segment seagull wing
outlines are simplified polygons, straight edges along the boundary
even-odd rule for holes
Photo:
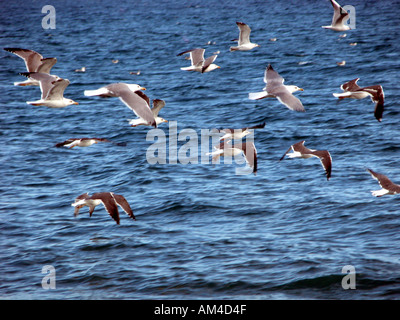
[[[157,117],[160,111],[165,105],[165,101],[160,99],[154,99],[153,102],[153,106],[151,110],[153,113],[154,117]]]
[[[245,44],[250,43],[250,34],[251,30],[249,26],[246,24],[242,22],[236,22],[240,32],[239,35],[239,39],[238,44],[239,46]]]
[[[125,198],[124,196],[112,193],[112,195],[114,198],[116,203],[133,219],[136,220],[136,219],[130,206],[128,202]]]
[[[205,49],[201,48],[195,48],[197,49],[193,49],[182,52],[177,55],[179,56],[188,53],[190,53],[191,65],[196,66],[202,65],[204,61],[204,55]]]
[[[318,151],[313,151],[312,154],[320,159],[322,165],[325,170],[327,176],[327,180],[329,180],[331,176],[332,165],[332,161],[330,153],[326,150],[316,150]]]
[[[36,72],[25,72],[23,73],[19,73],[22,75],[35,80],[39,81],[42,94],[41,98],[44,99],[47,97],[50,91],[53,87],[54,86],[53,82],[60,78],[50,75],[46,73]]]
[[[62,100],[65,88],[70,84],[70,81],[67,79],[63,79],[61,78],[57,80],[52,82],[53,84],[53,86],[49,91],[46,97],[44,97],[48,100]]]
[[[341,85],[341,89],[344,91],[346,91],[353,92],[358,90],[361,89],[357,84],[357,83],[359,79],[360,78],[356,78]]]
[[[330,0],[334,10],[334,14],[333,16],[331,26],[340,25],[349,18],[349,16],[348,12],[341,7],[335,0]]]
[[[213,55],[209,57],[204,61],[202,69],[202,73],[214,62],[217,57],[217,55]]]
[[[25,63],[27,71],[30,72],[36,72],[38,67],[42,64],[41,59],[43,59],[42,55],[32,50],[17,48],[5,48],[3,49],[14,54],[23,59]]]
[[[152,111],[149,106],[149,100],[147,96],[142,91],[133,92],[130,90],[120,90],[118,94],[121,101],[127,106],[139,117],[145,120],[148,124],[152,126],[157,127],[157,125]]]
[[[111,217],[115,220],[118,225],[120,221],[118,208],[117,204],[111,192],[100,192],[96,193],[91,196],[91,199],[96,199],[100,200]]]
[[[369,93],[373,102],[376,103],[374,113],[375,116],[378,121],[381,121],[383,116],[384,106],[384,94],[382,86],[378,85],[373,85],[375,86],[371,86],[362,88],[362,91]]]
[[[304,106],[303,105],[300,100],[291,93],[285,86],[282,86],[278,88],[273,89],[275,90],[268,91],[269,93],[274,95],[280,102],[290,109],[296,111],[300,112],[304,112],[305,110]]]
[[[257,172],[257,151],[255,146],[254,143],[250,142],[243,142],[241,145],[241,149],[243,152],[245,156],[246,161],[253,170],[253,173],[256,174]]]
[[[37,69],[37,72],[45,73],[49,74],[51,69],[55,64],[57,61],[57,59],[55,58],[45,58],[41,60],[41,63]]]
[[[376,172],[370,169],[367,169],[367,171],[371,174],[374,179],[378,180],[380,186],[385,189],[393,191],[397,193],[400,193],[400,185],[398,185],[394,183],[386,176],[382,174]]]
[[[269,91],[268,88],[272,88],[276,86],[281,86],[284,82],[284,78],[282,77],[273,69],[271,65],[267,65],[269,66],[267,67],[264,75],[264,82],[267,83],[267,91]]]

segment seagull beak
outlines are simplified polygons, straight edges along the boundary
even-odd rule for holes
[[[144,87],[140,87],[140,90],[146,90],[146,88]]]
[[[304,89],[300,88],[299,87],[299,91],[304,91]]]
[[[75,105],[79,105],[79,103],[77,102],[72,103]]]

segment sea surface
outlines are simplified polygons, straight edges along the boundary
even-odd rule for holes
[[[51,73],[71,80],[63,95],[80,103],[59,110],[25,104],[40,97],[39,87],[17,87],[12,84],[26,79],[18,73],[26,71],[23,60],[1,49],[0,58],[0,164],[0,299],[284,299],[400,299],[400,196],[373,197],[370,191],[381,189],[365,168],[370,168],[400,183],[400,1],[350,1],[341,5],[352,5],[355,10],[355,29],[344,33],[320,28],[331,23],[333,10],[329,1],[127,1],[27,1],[13,0],[0,3],[0,47],[18,47],[36,50],[44,56],[58,58]],[[242,128],[266,122],[265,128],[254,130],[254,142],[258,152],[258,174],[239,174],[246,164],[238,161],[214,163],[203,152],[207,141],[212,152],[212,140],[205,132],[214,128]],[[84,90],[96,89],[113,82],[137,83],[144,87],[150,99],[163,99],[167,103],[159,115],[170,121],[159,125],[158,132],[149,127],[130,127],[128,120],[136,117],[118,98],[85,97]],[[294,84],[305,90],[295,93],[306,109],[305,113],[291,111],[275,99],[249,100],[248,93],[262,91],[264,71],[269,63],[286,79],[285,84]],[[112,191],[125,196],[134,211],[136,222],[120,209],[121,221],[118,226],[100,204],[90,217],[86,206],[76,218],[71,204],[79,194]],[[385,93],[385,109],[382,122],[375,120],[371,99],[338,101],[331,93],[340,92],[341,83],[360,77],[359,86],[382,85]],[[291,145],[302,140],[310,149],[329,150],[333,160],[332,178],[328,181],[318,159],[279,159]],[[197,47],[205,48],[206,58],[219,50],[216,62],[222,68],[204,74],[181,71],[191,62],[176,54]],[[229,52],[238,34],[237,21],[243,21],[252,27],[251,40],[261,46],[247,52]],[[57,142],[80,137],[100,137],[127,144],[101,143],[85,148],[55,148]],[[41,13],[45,4],[55,7],[55,29],[45,29],[47,12]],[[165,137],[166,145],[159,145],[159,156],[166,163],[152,163],[151,148]],[[74,72],[86,66],[86,73]],[[335,63],[346,60],[342,67]],[[353,289],[342,285],[353,284]]]

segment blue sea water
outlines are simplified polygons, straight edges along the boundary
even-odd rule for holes
[[[52,73],[71,80],[64,95],[80,103],[62,109],[28,106],[25,101],[40,99],[38,87],[15,87],[12,82],[25,80],[17,73],[26,71],[22,59],[3,50],[0,56],[1,167],[0,184],[0,299],[376,299],[400,299],[400,216],[398,196],[373,197],[369,191],[380,189],[365,168],[371,168],[400,183],[399,90],[400,56],[400,1],[353,1],[340,5],[352,5],[356,10],[356,28],[340,39],[340,33],[320,28],[330,24],[333,11],[329,1],[95,1],[2,1],[0,5],[0,47],[18,47],[36,50],[46,57],[58,57]],[[84,96],[83,90],[95,89],[113,82],[137,83],[147,88],[145,92],[151,99],[164,99],[166,103],[160,114],[171,122],[159,126],[168,139],[170,127],[176,120],[177,132],[190,128],[201,135],[201,130],[223,127],[239,128],[264,122],[266,127],[255,131],[254,140],[258,153],[258,175],[236,175],[237,164],[223,164],[200,163],[150,164],[145,154],[154,141],[145,140],[150,127],[130,127],[127,120],[135,115],[116,98],[104,99]],[[292,112],[275,99],[249,100],[248,93],[262,90],[264,70],[269,63],[290,83],[305,89],[295,94],[305,105],[306,113]],[[71,205],[77,195],[109,190],[125,196],[133,208],[136,222],[121,211],[121,224],[117,225],[100,205],[91,218],[84,207],[76,218]],[[340,91],[340,84],[357,77],[361,86],[382,84],[385,94],[385,109],[382,122],[375,121],[371,99],[338,101],[331,94]],[[329,150],[333,160],[332,177],[328,182],[318,159],[279,159],[290,145],[304,139],[308,148]],[[206,74],[181,71],[190,62],[176,55],[182,51],[198,47],[206,48],[206,57],[220,50],[216,62],[221,68]],[[230,40],[239,36],[235,21],[243,21],[252,27],[251,40],[261,45],[250,52],[229,52]],[[128,144],[124,147],[105,143],[85,148],[55,148],[54,144],[71,137],[101,137]],[[56,29],[42,29],[42,6],[52,4],[56,11]],[[52,265],[56,272],[56,289],[42,288],[42,267]],[[356,288],[345,290],[342,285],[344,265],[354,267]],[[335,64],[343,59],[347,62],[343,68]],[[85,65],[86,73],[73,72]]]

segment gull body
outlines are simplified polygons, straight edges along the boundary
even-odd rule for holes
[[[210,153],[206,153],[206,155],[211,155],[214,163],[222,156],[227,157],[233,157],[242,153],[245,158],[246,162],[252,170],[252,173],[257,174],[257,151],[254,143],[250,142],[245,142],[232,144],[230,140],[222,140],[218,145],[214,146],[214,151]]]
[[[165,105],[165,101],[160,99],[154,99],[153,102],[153,108],[152,106],[151,110],[153,113],[155,120],[157,126],[162,123],[165,123],[169,121],[167,120],[166,120],[158,115],[160,111]],[[133,127],[139,126],[140,125],[144,125],[144,126],[148,125],[147,121],[142,118],[138,118],[136,119],[129,119],[129,124]]]
[[[113,97],[117,97],[129,108],[135,113],[138,118],[142,119],[146,124],[150,126],[157,127],[156,120],[152,111],[150,108],[149,103],[150,100],[147,95],[141,91],[147,89],[137,84],[117,83],[113,83],[101,88],[94,90],[85,90],[84,93],[85,96]]]
[[[40,54],[33,50],[18,48],[4,48],[4,50],[12,53],[23,59],[26,67],[27,72],[38,72],[45,73],[49,74],[51,69],[55,64],[58,60],[55,58],[45,58]],[[40,84],[38,80],[28,78],[28,79],[22,82],[14,82],[14,86],[39,86]]]
[[[293,85],[284,85],[284,80],[269,64],[265,71],[263,80],[266,85],[261,92],[249,93],[249,99],[254,100],[258,100],[266,98],[277,98],[279,102],[283,104],[291,110],[303,112],[305,111],[304,107],[300,100],[291,93],[298,91],[305,91],[297,86]]]
[[[342,8],[335,0],[330,0],[331,3],[334,10],[334,12],[332,20],[331,25],[327,26],[322,26],[322,28],[329,29],[340,32],[350,30],[350,28],[347,24],[343,23],[348,20],[350,17],[347,11]]]
[[[230,47],[230,51],[248,51],[260,46],[256,43],[252,43],[250,40],[250,35],[251,31],[250,27],[246,24],[242,22],[236,22],[237,25],[239,29],[239,34],[238,45],[233,47]]]
[[[374,179],[378,180],[379,184],[380,185],[382,189],[379,190],[371,191],[372,195],[376,197],[380,197],[386,195],[393,195],[400,194],[400,185],[394,183],[386,176],[382,174],[376,172],[370,169],[366,169],[371,175]]]
[[[217,53],[211,56],[206,59],[204,57],[205,49],[201,48],[196,48],[179,53],[178,56],[180,56],[189,53],[190,55],[191,65],[188,67],[184,67],[180,68],[181,70],[186,71],[193,71],[203,73],[211,72],[212,71],[221,67],[213,63],[217,57]]]
[[[376,85],[364,87],[357,86],[358,78],[352,80],[341,85],[342,93],[333,93],[333,95],[341,100],[346,98],[355,99],[363,99],[369,96],[375,104],[375,108],[374,113],[375,117],[379,122],[382,120],[384,108],[384,98],[385,98],[383,89],[381,85]]]
[[[327,179],[328,181],[331,177],[332,163],[332,159],[330,153],[326,150],[313,150],[305,147],[304,145],[305,141],[304,140],[290,146],[290,147],[280,159],[280,161],[283,160],[286,155],[290,158],[298,158],[307,159],[313,157],[318,157],[326,173]],[[293,151],[290,154],[289,151]]]
[[[27,101],[26,103],[30,105],[39,106],[44,106],[52,108],[61,108],[66,107],[70,105],[78,105],[78,102],[71,99],[65,98],[63,95],[66,88],[70,83],[69,79],[64,79],[57,76],[53,76],[45,73],[37,72],[29,72],[25,73],[19,73],[31,79],[38,81],[40,86],[41,92],[41,99],[34,101]]]
[[[119,205],[133,220],[137,220],[136,219],[130,206],[126,199],[121,195],[116,194],[112,192],[99,192],[95,193],[91,196],[87,193],[82,194],[76,198],[74,203],[71,204],[71,206],[75,207],[74,214],[76,217],[79,213],[79,211],[82,207],[87,206],[89,207],[90,218],[96,206],[103,204],[110,216],[114,219],[117,224],[120,224],[120,218],[118,208]]]

